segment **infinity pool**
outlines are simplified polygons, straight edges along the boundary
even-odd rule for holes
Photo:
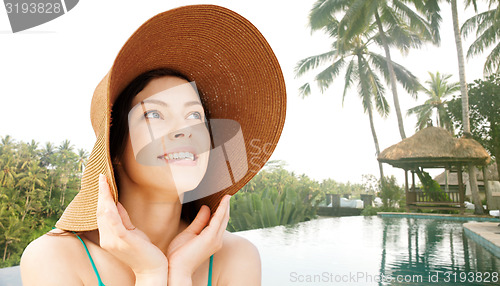
[[[281,226],[270,228],[245,231],[236,233],[254,242],[260,252],[262,263],[262,285],[422,285],[500,285],[500,260],[485,249],[464,235],[462,222],[433,219],[358,217],[323,218],[287,227]]]

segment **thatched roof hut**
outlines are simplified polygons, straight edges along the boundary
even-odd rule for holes
[[[446,130],[442,128],[430,126],[420,131],[396,144],[389,147],[379,154],[378,160],[406,170],[416,169],[418,167],[431,168],[447,168],[461,164],[471,162],[476,165],[485,165],[490,161],[490,157],[486,150],[474,139],[464,138],[455,138]]]
[[[434,180],[441,185],[445,185],[447,178],[448,185],[454,186],[458,185],[458,177],[457,173],[449,173],[446,178],[446,171],[434,177]],[[486,169],[487,177],[488,181],[499,181],[497,169],[497,165],[498,164],[494,163],[487,166]],[[477,182],[478,186],[484,186],[484,178],[482,170],[476,169],[476,174]],[[468,173],[463,173],[463,179],[466,183],[469,179]]]

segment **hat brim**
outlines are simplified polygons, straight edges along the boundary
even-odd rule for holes
[[[181,7],[158,14],[139,27],[120,50],[109,72],[99,84],[94,93],[91,110],[92,125],[96,133],[97,140],[88,161],[82,180],[82,187],[56,224],[58,228],[76,231],[92,230],[97,228],[96,214],[98,187],[98,174],[106,174],[116,201],[118,199],[109,150],[110,109],[112,104],[127,85],[140,74],[158,68],[167,68],[175,70],[185,75],[191,80],[195,80],[205,106],[208,110],[211,118],[231,119],[240,123],[245,140],[246,156],[242,156],[242,160],[247,160],[248,171],[241,179],[222,191],[201,199],[198,203],[208,205],[213,213],[225,194],[233,195],[255,176],[272,154],[280,137],[284,124],[286,112],[286,92],[284,78],[278,61],[267,41],[254,25],[240,15],[226,8],[213,5],[194,5]]]

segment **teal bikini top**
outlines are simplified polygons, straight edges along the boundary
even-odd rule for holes
[[[98,281],[98,286],[105,286],[101,279],[94,262],[90,254],[86,245],[82,239],[77,235],[75,234],[79,240],[80,240],[84,247],[88,256],[94,271],[97,277]],[[211,279],[212,281],[212,276],[213,258],[213,254],[210,258],[209,270],[208,281],[208,286],[212,286]]]

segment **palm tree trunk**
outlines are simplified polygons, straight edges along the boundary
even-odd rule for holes
[[[2,186],[4,186],[5,177],[6,175],[5,170],[4,172],[0,186],[4,187]]]
[[[380,150],[378,141],[374,125],[373,120],[373,116],[371,107],[369,108],[368,109],[368,113],[371,131],[375,146],[377,158],[380,153]],[[381,182],[383,182],[384,178],[384,176],[383,167],[381,162],[377,160],[379,166],[380,178]]]
[[[24,213],[23,213],[21,221],[24,221],[26,215],[29,207],[30,202],[29,200],[30,196],[28,193],[26,197],[25,208]]]
[[[456,45],[458,61],[459,71],[460,86],[461,90],[462,106],[462,113],[463,131],[466,137],[470,135],[469,106],[465,73],[465,68],[462,44],[461,37],[459,31],[458,13],[457,4],[457,0],[451,0],[452,16],[454,33]],[[484,212],[480,198],[477,183],[476,173],[473,164],[469,163],[468,165],[469,181],[471,188],[472,199],[475,206],[475,214],[484,214]]]
[[[7,260],[6,259],[6,257],[8,246],[11,242],[12,241],[6,241],[5,244],[4,252],[3,257],[3,261]]]
[[[495,157],[496,158],[500,158],[500,147],[497,143],[497,145],[495,149],[494,154],[493,154]],[[496,160],[497,166],[498,179],[499,177],[500,179],[500,162],[498,162],[498,159]]]
[[[375,12],[375,16],[381,38],[383,45],[386,57],[390,78],[391,90],[392,90],[394,105],[397,117],[399,130],[402,139],[405,139],[406,137],[404,129],[403,120],[400,107],[398,93],[397,94],[396,78],[392,61],[389,48],[384,30],[383,29],[382,23],[380,18],[378,12]]]

